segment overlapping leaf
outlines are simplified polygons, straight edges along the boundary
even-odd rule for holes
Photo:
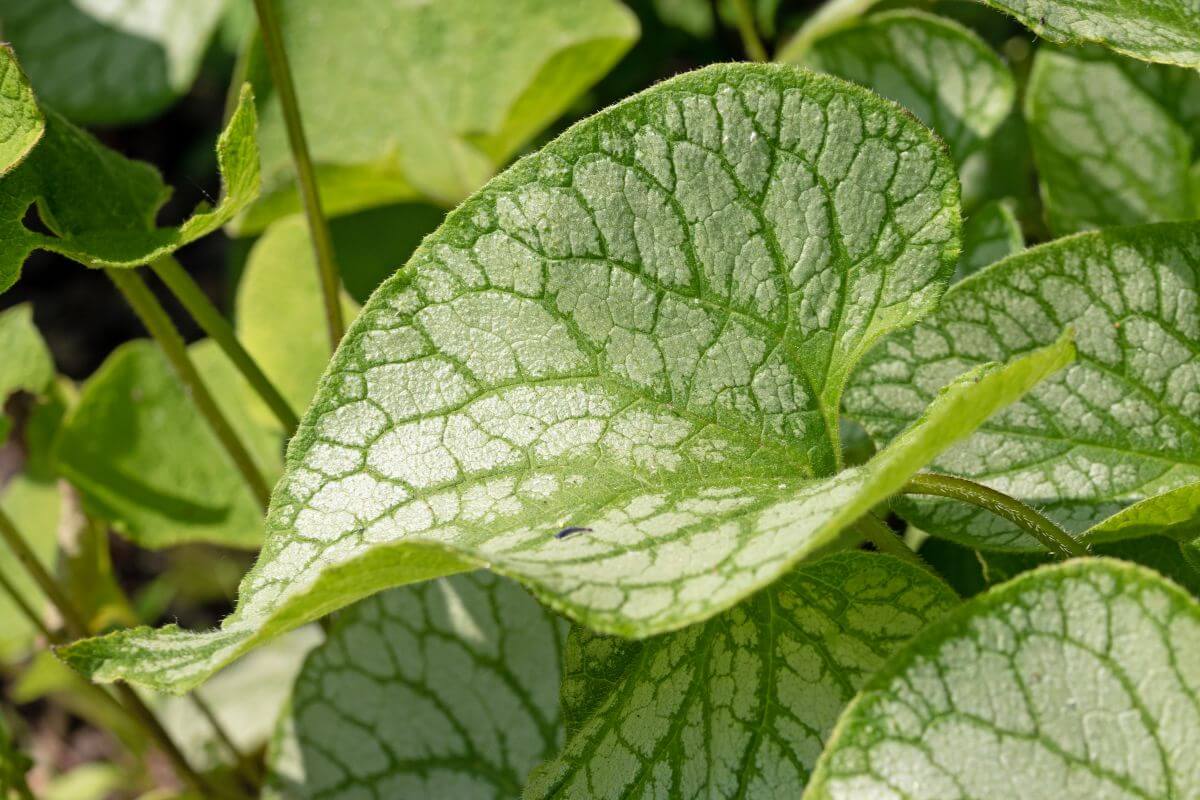
[[[963,227],[963,249],[955,275],[955,281],[967,276],[993,263],[1024,249],[1024,237],[1019,222],[1015,217],[1011,203],[1006,201],[994,201],[983,206],[965,220]]]
[[[1180,589],[1149,571],[1116,561],[1097,559],[1073,562],[1028,573],[968,603],[920,633],[873,679],[842,716],[805,796],[806,800],[858,800],[865,798],[968,800],[1091,798],[1187,798],[1200,794],[1200,673],[1200,606]]]
[[[300,800],[356,796],[393,798],[520,798],[528,771],[560,748],[563,739],[558,694],[565,623],[543,608],[516,584],[482,571],[383,593],[340,614],[328,641],[309,656],[297,680],[290,710],[282,721],[269,757],[270,775],[265,797],[275,800]]]
[[[616,0],[445,0],[435,3],[397,3],[390,0],[367,0],[352,4],[305,0],[278,3],[284,44],[291,60],[306,132],[322,185],[322,196],[328,213],[335,214],[418,196],[451,206],[475,190],[531,138],[561,114],[575,98],[608,71],[638,36],[637,19]],[[243,230],[258,230],[274,218],[299,209],[286,133],[260,47],[250,50],[245,70],[261,100],[265,196],[241,222]]]
[[[20,165],[0,177],[0,236],[6,244],[0,256],[0,292],[14,284],[25,260],[34,249],[52,250],[87,265],[101,267],[127,267],[147,263],[217,229],[254,198],[258,190],[259,172],[254,103],[248,88],[242,91],[239,102],[216,146],[224,187],[222,199],[215,209],[200,208],[180,226],[157,228],[154,218],[170,192],[150,165],[128,160],[105,147],[52,110],[45,109],[45,133]],[[38,111],[30,93],[16,90],[0,94],[0,118]],[[27,211],[35,202],[40,219],[54,235],[33,231],[23,223]],[[0,61],[7,79],[21,75],[10,51],[0,47]]]
[[[1142,60],[1191,67],[1200,67],[1200,5],[1194,0],[984,0],[987,4],[1012,16],[1044,38],[1062,44],[1089,42],[1101,44],[1125,55]]]
[[[1017,404],[986,423],[978,433],[937,460],[932,468],[981,481],[1040,509],[1077,533],[1131,504],[1200,479],[1200,359],[1200,294],[1200,223],[1165,223],[1076,235],[1007,258],[953,287],[930,319],[880,345],[866,360],[846,395],[847,410],[882,441],[913,418],[946,379],[977,363],[1010,357],[1049,342],[1070,326],[1075,330],[1079,360]],[[1005,522],[968,506],[943,502],[904,502],[903,511],[919,528],[973,545],[1005,549],[1037,549],[1037,542]]]
[[[39,96],[51,106],[79,123],[111,125],[138,121],[156,115],[191,87],[211,36],[227,4],[226,0],[125,0],[110,2],[70,0],[0,0],[0,23],[6,40],[14,45]]]
[[[843,530],[948,445],[1071,358],[1064,342],[1000,370],[984,370],[954,385],[910,432],[864,467],[836,474],[838,397],[844,378],[871,341],[931,309],[954,265],[956,218],[953,167],[930,133],[897,108],[848,83],[783,66],[715,67],[675,79],[593,117],[506,173],[456,212],[420,247],[409,268],[378,290],[344,341],[290,450],[288,471],[275,492],[264,553],[241,587],[239,610],[215,633],[137,631],[73,646],[64,653],[87,673],[183,689],[269,636],[380,589],[481,565],[521,579],[548,603],[599,629],[640,636],[675,629],[718,613],[786,572],[798,560],[835,543]]]
[[[44,133],[45,121],[26,78],[22,74],[9,46],[4,45],[5,56],[0,57],[0,97],[7,98],[0,106],[0,175],[5,174],[22,161],[34,147]]]
[[[562,754],[535,773],[524,796],[530,800],[546,798],[704,797],[798,797],[839,714],[860,687],[903,642],[958,603],[952,591],[926,571],[888,557],[861,553],[839,554],[798,569],[743,604],[698,626],[642,642],[598,636],[577,625],[568,641],[563,697],[570,738]]]
[[[6,440],[11,421],[3,409],[11,395],[22,391],[37,395],[48,391],[55,375],[55,369],[52,357],[46,344],[33,322],[31,306],[21,305],[0,312],[0,352],[3,356],[0,360],[0,445]]]
[[[1170,76],[1188,72],[1170,67],[1137,65],[1097,49],[1060,51],[1044,48],[1036,55],[1026,95],[1026,115],[1048,221],[1055,232],[1070,233],[1089,228],[1194,218],[1196,214],[1191,190],[1192,142],[1182,118],[1164,101],[1168,95],[1181,101],[1187,95],[1153,85],[1160,82],[1179,90],[1183,78],[1172,82]],[[1184,86],[1198,82],[1193,73]]]

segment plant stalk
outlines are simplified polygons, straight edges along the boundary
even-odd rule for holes
[[[897,558],[927,571],[933,571],[932,567],[910,548],[882,521],[873,514],[867,513],[855,523],[855,529],[880,552]]]
[[[752,9],[748,0],[732,0],[735,14],[737,27],[747,55],[753,62],[768,62],[768,55],[764,45],[758,33]]]
[[[1050,551],[1060,557],[1079,557],[1091,554],[1088,547],[1039,512],[1012,497],[984,485],[965,479],[952,476],[926,473],[914,476],[901,491],[906,494],[932,495],[953,499],[982,508],[1015,524],[1035,537]]]
[[[191,276],[173,256],[167,255],[150,264],[151,268],[206,333],[222,350],[272,412],[289,435],[296,430],[299,420],[289,404],[237,338],[231,325],[211,302]]]
[[[4,593],[17,608],[45,638],[49,642],[54,643],[58,638],[45,621],[25,600],[17,590],[15,586],[4,573],[0,571],[0,588]]]
[[[245,755],[232,738],[213,710],[197,691],[192,691],[187,696],[195,708],[207,721],[219,740],[234,758],[240,773],[251,789],[257,787],[261,780],[261,775],[252,759]]]
[[[187,352],[186,344],[167,314],[141,277],[132,269],[106,269],[107,274],[121,292],[151,335],[157,342],[197,408],[232,460],[261,507],[265,510],[268,506],[270,493],[266,480],[206,387]]]
[[[299,105],[274,5],[274,0],[255,0],[255,7],[272,82],[278,95],[294,163],[319,275],[329,336],[332,350],[336,348],[344,333],[344,323],[340,301],[340,277],[335,257],[330,230],[322,209],[318,184],[301,120]]]

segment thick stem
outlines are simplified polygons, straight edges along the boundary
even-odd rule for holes
[[[300,194],[304,208],[319,274],[328,330],[332,349],[336,348],[345,332],[340,301],[340,277],[336,263],[330,230],[322,210],[318,185],[301,120],[299,105],[274,5],[274,0],[255,0],[255,6],[271,79],[277,93],[297,174]]]
[[[1051,552],[1062,557],[1076,557],[1089,555],[1088,547],[1039,512],[1012,497],[983,485],[966,479],[941,474],[920,474],[913,477],[901,492],[907,494],[932,495],[953,499],[985,509],[1013,523],[1034,536]]]
[[[197,409],[204,418],[238,469],[255,498],[263,509],[267,508],[270,493],[266,480],[208,390],[191,360],[185,343],[167,314],[141,277],[132,269],[106,269],[109,277],[121,292],[158,344],[187,391]]]
[[[912,550],[883,522],[872,514],[866,514],[856,522],[854,528],[880,552],[897,558],[919,567],[927,571],[932,571],[932,567],[923,560]]]
[[[768,55],[757,30],[753,12],[749,0],[733,0],[733,4],[738,30],[748,57],[754,62],[764,62],[768,61]]]
[[[192,277],[173,256],[167,255],[157,260],[150,265],[153,270],[213,341],[217,344],[273,413],[283,427],[286,434],[290,435],[298,427],[298,418],[286,400],[235,336],[232,326],[211,302]]]

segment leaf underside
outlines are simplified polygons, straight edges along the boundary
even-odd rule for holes
[[[340,614],[326,643],[311,653],[296,681],[290,708],[281,721],[268,758],[270,773],[264,795],[269,800],[315,800],[355,796],[397,798],[519,798],[529,770],[555,753],[563,741],[558,692],[566,625],[511,581],[481,571],[381,593]]]
[[[238,611],[212,634],[138,630],[71,646],[63,654],[88,674],[179,691],[270,636],[383,588],[484,565],[525,582],[542,601],[599,630],[638,637],[675,629],[723,611],[786,572],[798,560],[837,544],[845,526],[896,491],[928,460],[1072,357],[1070,343],[1060,342],[1004,369],[975,373],[940,396],[921,423],[867,465],[835,475],[838,391],[859,354],[882,334],[910,322],[933,306],[953,268],[957,225],[953,166],[928,131],[895,107],[851,84],[788,67],[739,65],[710,68],[668,81],[582,123],[500,177],[457,211],[420,247],[409,267],[377,291],[343,342],[290,449],[285,477],[275,490],[264,553],[241,587]]]
[[[567,644],[563,697],[570,739],[560,756],[534,774],[525,793],[527,800],[553,798],[700,797],[798,797],[839,714],[860,687],[904,641],[958,603],[952,591],[926,571],[885,556],[847,552],[800,567],[760,594],[703,624],[641,642],[601,636],[575,625]]]
[[[1078,798],[1186,798],[1200,794],[1200,677],[1194,667],[1200,660],[1200,607],[1186,593],[1148,570],[1108,559],[1078,560],[1028,573],[960,607],[919,634],[875,676],[841,718],[805,796],[806,800],[860,800],[864,798],[971,800]]]
[[[1076,235],[1035,248],[997,263],[951,288],[937,313],[912,329],[891,337],[866,358],[846,394],[846,411],[882,442],[916,415],[944,380],[978,363],[1008,358],[1051,340],[1067,327],[1074,328],[1079,360],[1018,403],[987,421],[976,434],[935,461],[930,468],[980,481],[1040,509],[1072,531],[1080,532],[1131,504],[1200,479],[1200,318],[1197,289],[1200,284],[1200,223],[1164,223]],[[897,508],[921,530],[983,548],[1029,550],[1041,547],[1031,537],[990,513],[953,502],[904,500]]]

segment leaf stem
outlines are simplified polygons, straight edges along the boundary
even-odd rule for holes
[[[54,643],[57,637],[50,629],[43,618],[27,603],[17,590],[15,586],[4,573],[0,571],[0,588],[4,593],[17,608],[45,638],[49,642]]]
[[[933,572],[932,567],[910,548],[882,521],[873,514],[867,513],[855,523],[855,529],[880,552],[892,556],[928,571]]]
[[[737,27],[747,55],[753,62],[767,62],[768,56],[765,47],[758,33],[749,0],[733,0],[732,4],[734,9]]]
[[[150,334],[157,342],[197,408],[232,460],[261,507],[265,510],[268,506],[270,493],[266,480],[228,421],[217,405],[190,358],[184,341],[167,314],[141,277],[133,269],[109,269],[105,271],[134,310]]]
[[[248,787],[252,789],[257,787],[262,778],[252,759],[245,755],[232,738],[213,710],[197,691],[192,691],[187,696],[195,708],[207,721],[219,740],[234,758],[238,768],[244,780],[248,781]]]
[[[269,408],[289,435],[296,430],[299,421],[295,413],[279,391],[236,337],[231,325],[212,303],[192,277],[172,255],[166,255],[151,264],[152,269],[212,340],[217,344]]]
[[[36,558],[7,513],[0,509],[0,535],[58,612],[69,635],[76,639],[88,636],[88,629],[81,615],[56,581]],[[213,796],[207,781],[194,770],[172,738],[142,699],[126,684],[117,684],[114,688],[121,700],[119,704],[98,686],[97,691],[128,713],[156,743],[172,763],[178,775],[204,796]],[[19,598],[13,586],[5,580],[4,587],[17,602],[18,608],[45,633],[52,643],[61,643],[62,637],[49,629],[28,604]]]
[[[344,324],[340,299],[340,278],[328,224],[323,212],[316,177],[301,120],[299,105],[274,5],[274,0],[255,0],[255,7],[272,82],[278,95],[291,151],[297,174],[300,193],[314,250],[320,281],[331,348],[335,349],[344,334]]]
[[[906,494],[932,495],[953,499],[982,508],[1013,523],[1033,535],[1051,552],[1061,557],[1077,557],[1090,555],[1088,547],[1036,510],[1008,495],[978,483],[954,476],[926,473],[914,476],[901,491]]]

